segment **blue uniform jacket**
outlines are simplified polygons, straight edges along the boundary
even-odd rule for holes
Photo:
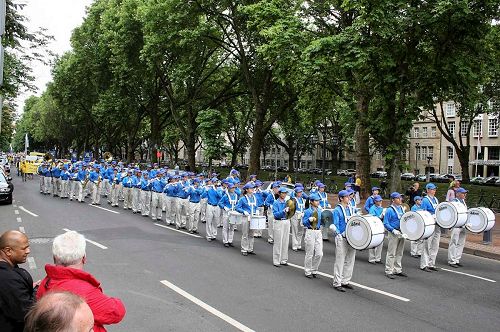
[[[239,197],[235,192],[233,193],[229,193],[229,192],[222,196],[222,197],[219,201],[218,205],[222,210],[225,207],[231,210],[234,210],[236,207],[238,201],[238,197]]]
[[[207,203],[211,205],[216,206],[221,198],[222,197],[221,192],[220,190],[216,189],[212,186],[211,185],[205,192],[203,196],[205,198],[206,196],[207,200]]]
[[[333,222],[335,225],[337,229],[337,233],[342,235],[345,231],[346,227],[346,219],[351,216],[351,213],[349,207],[347,207],[344,209],[346,213],[346,216],[344,216],[344,213],[340,205],[340,204],[334,208],[333,213]]]
[[[312,229],[312,226],[309,220],[310,217],[312,217],[315,209],[312,206],[305,210],[302,220],[302,224],[309,229]],[[321,212],[322,214],[322,208],[320,207],[317,208],[318,214],[318,220],[316,230],[319,230],[322,223],[322,217]]]
[[[369,212],[369,214],[377,217],[381,219],[382,220],[383,218],[381,216],[383,212],[383,207],[381,206],[377,206],[374,204],[370,207]]]
[[[422,200],[421,209],[427,211],[433,215],[435,214],[435,209],[431,202],[431,200],[433,201],[436,206],[439,203],[437,198],[435,197],[425,196]]]
[[[270,192],[267,196],[264,202],[264,205],[268,208],[273,206],[275,200],[274,193],[272,192]]]
[[[140,182],[141,190],[147,191],[151,191],[152,184],[151,183],[149,180],[150,179],[141,178]]]
[[[285,200],[278,199],[276,200],[275,200],[272,207],[273,211],[274,218],[278,220],[285,220],[286,218],[286,214],[284,210],[287,207],[286,202]]]
[[[51,173],[52,177],[59,178],[61,173],[61,170],[57,167],[53,168],[52,167]]]
[[[411,211],[415,212],[421,210],[422,210],[421,206],[420,206],[416,204],[414,204],[411,209]]]
[[[154,192],[161,193],[165,188],[165,183],[163,180],[156,177],[152,181],[152,189]]]
[[[370,211],[370,209],[374,204],[373,196],[369,196],[365,203],[364,207],[365,211],[371,214],[369,211]]]
[[[400,228],[400,219],[404,212],[401,206],[394,206],[392,205],[386,209],[386,213],[384,218],[383,223],[386,229],[390,232],[391,232],[395,229],[399,230]],[[395,210],[396,208],[397,212]]]
[[[238,202],[236,207],[236,211],[242,213],[246,212],[250,214],[256,214],[257,210],[257,201],[255,195],[246,195],[242,197],[241,197]]]
[[[189,201],[195,203],[199,203],[201,199],[201,195],[203,194],[204,189],[200,187],[190,187],[189,190],[188,194],[189,196]]]

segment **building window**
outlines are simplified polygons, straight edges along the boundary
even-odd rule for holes
[[[422,147],[418,146],[416,148],[416,160],[422,160],[421,155],[421,148]]]
[[[423,127],[422,130],[422,136],[423,138],[427,138],[428,136],[428,132],[427,128],[428,129],[427,127]]]
[[[448,122],[448,126],[450,134],[453,136],[454,136],[455,132],[455,123],[454,121],[452,122]]]
[[[470,123],[466,122],[460,122],[460,126],[461,136],[467,136],[467,132],[469,128],[468,125]]]
[[[425,146],[421,147],[422,151],[422,160],[426,160],[427,158],[427,148],[428,147]]]
[[[419,138],[419,128],[414,128],[414,138]]]
[[[500,160],[500,148],[498,147],[491,147],[491,145],[488,149],[488,160]]]
[[[448,159],[453,159],[454,157],[454,152],[452,147],[447,147],[447,155]]]
[[[476,137],[482,137],[482,119],[477,119],[479,120],[474,120],[473,125],[473,136]]]
[[[446,117],[454,117],[456,115],[455,104],[453,103],[447,103],[446,106]]]
[[[428,149],[428,156],[432,158],[432,160],[434,156],[432,155],[434,154],[433,150],[433,146],[429,146]]]
[[[453,166],[448,166],[447,169],[447,173],[449,174],[453,174]]]
[[[496,118],[489,118],[488,123],[488,136],[498,136],[498,118],[494,117]]]
[[[436,129],[437,130],[438,129],[434,126],[432,127],[431,128],[431,137],[434,138],[436,137],[437,133]]]

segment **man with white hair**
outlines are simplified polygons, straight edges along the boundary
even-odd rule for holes
[[[37,294],[37,298],[41,298],[46,293],[51,290],[68,291],[78,295],[85,299],[92,311],[94,316],[94,332],[106,331],[103,325],[119,323],[125,315],[125,307],[120,299],[107,296],[102,291],[100,283],[89,273],[83,270],[84,265],[86,262],[86,244],[84,236],[74,231],[70,231],[56,237],[53,242],[52,254],[55,265],[47,264],[45,268],[47,275],[42,281]]]

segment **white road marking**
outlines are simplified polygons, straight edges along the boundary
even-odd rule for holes
[[[22,221],[21,217],[18,217],[16,218],[18,223],[21,223]]]
[[[14,210],[14,212],[17,216],[19,214],[19,210],[15,209],[17,210]]]
[[[354,282],[350,282],[351,285],[367,290],[380,294],[405,302],[410,302],[410,299],[393,294],[385,291],[374,288],[356,283]],[[288,263],[288,265],[299,269],[304,269],[304,267],[299,265],[291,264],[293,263]],[[318,274],[333,279],[333,276],[326,273],[320,272],[318,272]]]
[[[100,248],[105,250],[109,248],[97,242],[90,240],[87,238],[85,238],[86,241]],[[68,228],[63,228],[63,230],[67,232],[72,231],[68,229],[66,229]]]
[[[27,260],[28,264],[30,269],[33,270],[37,269],[37,267],[35,261],[33,257],[28,257]]]
[[[202,238],[203,237],[195,234],[193,234],[179,230],[178,230],[174,228],[167,227],[166,225],[162,225],[157,223],[154,223],[154,225],[167,229],[181,233],[187,235],[198,238]]]
[[[448,269],[446,268],[441,268],[442,270],[453,273],[464,275],[475,278],[490,282],[495,283],[496,283],[496,281],[491,279],[486,278],[475,275],[462,272]]]
[[[20,207],[18,208],[29,214],[33,216],[34,217],[38,217],[38,215],[28,210],[22,206],[18,206]]]
[[[249,332],[253,332],[253,330],[223,313],[192,295],[173,284],[166,280],[162,280],[161,283],[172,290],[206,310],[212,314],[218,317],[233,326],[237,329],[241,331]]]
[[[87,205],[104,210],[112,213],[119,214],[120,214],[119,212],[108,209],[98,206],[90,204]]]
[[[21,226],[20,225],[19,230],[20,232],[25,233],[26,233],[25,230],[25,228]]]

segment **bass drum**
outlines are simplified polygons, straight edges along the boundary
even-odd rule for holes
[[[433,216],[427,211],[419,210],[421,211],[413,211],[407,212],[401,217],[400,222],[400,228],[402,233],[406,235],[409,240],[414,241],[426,239],[430,237],[433,233],[435,229],[435,221]]]
[[[495,214],[491,209],[483,207],[479,207],[477,208],[472,208],[468,210],[468,217],[466,227],[467,230],[474,233],[479,233],[491,230],[495,224]]]
[[[323,209],[321,213],[321,219],[323,228],[324,228],[328,229],[333,222],[333,209]]]
[[[383,242],[385,229],[381,220],[377,217],[370,215],[356,215],[349,218],[346,229],[346,237],[348,242],[354,249],[359,250],[369,249],[377,247]]]
[[[467,209],[465,205],[458,202],[443,202],[438,204],[435,210],[436,220],[437,224],[441,227],[445,229],[449,229],[457,227],[461,227],[465,225],[467,221]]]

